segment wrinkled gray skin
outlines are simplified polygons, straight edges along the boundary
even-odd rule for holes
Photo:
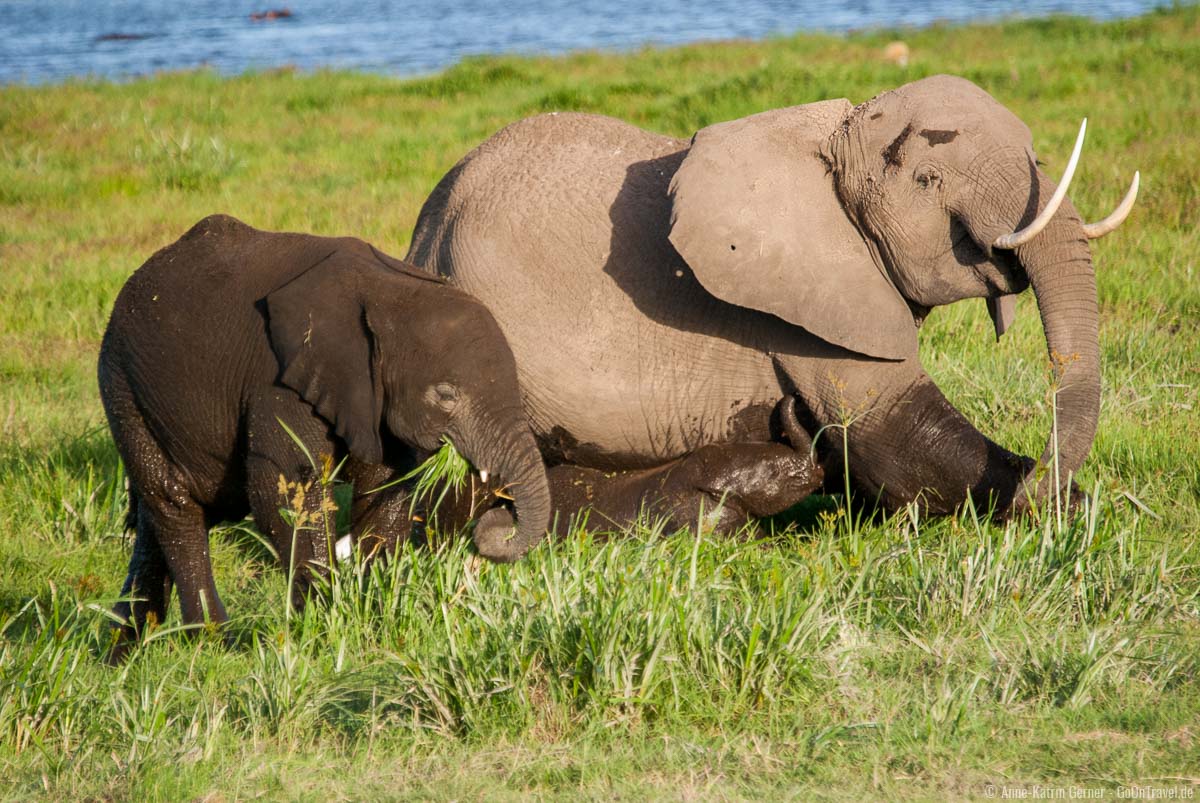
[[[1066,201],[1044,231],[1013,252],[992,249],[995,238],[1030,223],[1056,186],[1037,166],[1028,128],[986,93],[963,79],[938,75],[901,87],[856,107],[838,100],[772,111],[702,129],[690,142],[647,132],[608,117],[577,114],[547,114],[511,124],[469,154],[443,178],[422,209],[408,259],[474,294],[492,311],[516,355],[526,409],[547,461],[601,469],[659,467],[708,444],[724,444],[728,450],[772,439],[768,413],[781,393],[796,393],[808,429],[850,422],[845,456],[839,431],[818,441],[828,475],[846,458],[856,485],[891,509],[917,499],[930,512],[949,512],[970,496],[979,507],[1012,514],[1063,485],[1084,461],[1094,437],[1099,403],[1097,300],[1089,246],[1076,210]],[[944,397],[918,360],[916,331],[929,308],[970,297],[997,298],[1029,287],[1035,291],[1049,351],[1062,365],[1056,402],[1058,473],[1003,449],[976,430]],[[1053,433],[1040,463],[1051,464]]]
[[[155,254],[128,280],[118,297],[101,347],[98,376],[107,419],[131,482],[131,514],[137,537],[123,594],[137,600],[118,604],[115,613],[124,622],[116,658],[151,618],[162,622],[172,585],[178,588],[184,623],[223,622],[228,618],[214,585],[206,530],[220,521],[241,519],[249,512],[274,545],[285,567],[295,566],[292,603],[302,605],[308,585],[330,562],[331,505],[305,452],[333,467],[348,457],[341,477],[354,483],[353,529],[391,544],[410,535],[408,490],[401,485],[377,494],[362,494],[408,471],[448,437],[475,467],[488,470],[512,486],[517,523],[503,507],[484,513],[473,535],[480,553],[496,561],[514,561],[545,535],[550,507],[544,467],[522,410],[513,356],[495,322],[483,306],[463,292],[383,254],[360,240],[258,231],[226,216],[204,218],[178,241]],[[308,486],[298,513],[308,519],[296,533],[279,511],[296,505],[296,485],[281,491],[281,481]]]

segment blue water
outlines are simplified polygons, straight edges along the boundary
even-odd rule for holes
[[[206,65],[226,74],[279,66],[352,68],[397,75],[417,74],[442,68],[468,55],[486,53],[556,53],[579,49],[628,49],[649,44],[673,44],[700,40],[754,37],[806,30],[837,31],[884,26],[918,26],[941,20],[954,22],[1066,12],[1101,19],[1140,14],[1160,4],[1151,0],[1067,0],[939,2],[935,0],[725,0],[487,0],[366,0],[357,3],[332,0],[255,0],[246,3],[205,0],[0,0],[0,82],[44,82],[89,75],[116,79]],[[288,6],[294,16],[270,22],[252,22],[250,13]],[[113,34],[140,38],[102,40]]]

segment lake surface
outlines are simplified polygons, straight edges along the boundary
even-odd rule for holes
[[[469,55],[487,53],[557,53],[580,49],[629,49],[647,45],[784,34],[805,30],[836,32],[882,26],[922,26],[938,20],[957,22],[1066,12],[1101,19],[1140,14],[1161,3],[1132,0],[1066,0],[937,2],[933,0],[647,0],[557,0],[366,0],[357,3],[332,0],[263,0],[249,3],[207,0],[0,0],[0,82],[44,82],[89,75],[116,79],[205,65],[227,74],[281,66],[350,68],[397,75],[419,74],[443,68]],[[252,21],[251,14],[287,7],[292,16],[268,21]]]

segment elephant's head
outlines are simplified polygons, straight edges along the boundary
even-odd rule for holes
[[[700,130],[673,181],[672,242],[707,289],[724,300],[774,314],[852,352],[887,360],[915,359],[917,325],[929,308],[968,297],[986,297],[999,335],[1011,314],[1011,295],[1033,286],[1052,360],[1059,366],[1056,427],[1041,461],[1049,465],[1056,447],[1061,478],[1079,469],[1091,446],[1098,417],[1100,388],[1096,289],[1088,240],[1116,227],[1132,205],[1137,179],[1118,211],[1100,224],[1085,225],[1064,195],[1080,142],[1060,189],[1038,168],[1028,127],[981,89],[960,77],[934,76],[899,88],[852,109],[845,99],[776,110]],[[1053,487],[1048,477],[1036,490],[1043,494]]]
[[[550,499],[545,469],[522,407],[514,358],[503,334],[487,309],[469,295],[354,240],[265,298],[271,341],[281,367],[280,381],[298,393],[332,424],[354,458],[373,465],[383,462],[385,439],[393,438],[418,451],[430,452],[446,437],[484,477],[491,475],[512,494],[516,523],[504,507],[487,511],[475,526],[474,541],[481,555],[504,563],[520,557],[543,538],[550,518]]]

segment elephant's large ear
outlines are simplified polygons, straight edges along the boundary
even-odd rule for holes
[[[285,285],[269,294],[266,299],[271,343],[281,367],[280,381],[300,394],[322,417],[331,422],[355,459],[374,464],[382,462],[381,424],[383,395],[379,369],[373,357],[373,339],[366,323],[364,274],[386,268],[362,264],[368,260],[341,248]]]
[[[727,302],[773,314],[839,346],[874,357],[901,360],[917,354],[916,328],[907,303],[879,270],[869,248],[844,211],[820,148],[852,109],[847,100],[835,100],[771,111],[699,130],[671,185],[672,209],[670,240],[707,291]]]

